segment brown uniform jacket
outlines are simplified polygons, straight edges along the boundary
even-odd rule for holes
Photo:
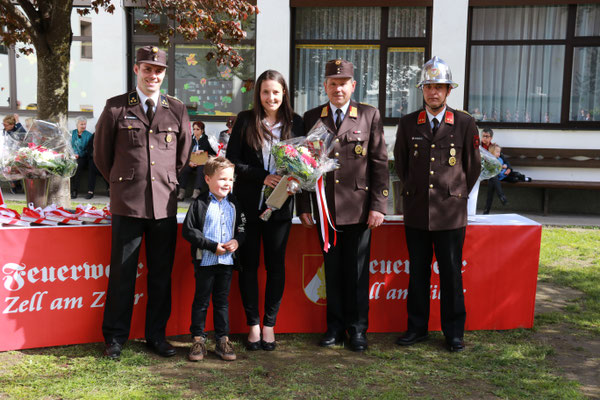
[[[134,91],[109,99],[96,125],[94,144],[94,159],[98,169],[110,185],[110,200],[111,212],[117,215],[151,219],[158,219],[175,216],[177,212],[176,188],[178,174],[187,161],[190,153],[191,140],[190,123],[185,105],[178,100],[162,95],[159,99],[151,127],[135,90]]]
[[[404,225],[414,228],[433,231],[455,229],[467,226],[467,203],[468,195],[480,175],[480,158],[478,129],[473,118],[464,112],[456,112],[447,106],[445,116],[434,137],[425,110],[415,112],[400,118],[394,150],[396,171],[403,185]]]
[[[308,133],[318,120],[322,121],[335,136],[335,140],[331,156],[337,158],[340,168],[325,175],[325,189],[328,207],[336,225],[347,225],[367,222],[370,209],[385,214],[387,210],[387,203],[389,174],[387,162],[387,150],[384,138],[383,125],[381,121],[379,111],[374,107],[351,101],[339,131],[336,130],[329,103],[307,111],[304,115],[305,129]],[[308,196],[298,196],[297,213],[310,213],[310,201],[306,201]]]

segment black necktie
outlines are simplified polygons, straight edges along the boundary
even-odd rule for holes
[[[434,118],[432,122],[433,124],[432,133],[435,135],[436,132],[439,127],[439,120],[438,122],[437,118]]]
[[[153,123],[152,122],[154,115],[154,101],[150,98],[149,97],[146,101],[147,109],[146,113],[149,123]]]
[[[336,129],[340,130],[339,129],[340,127],[343,119],[342,118],[342,111],[341,109],[337,109],[336,112],[336,118],[335,123]]]

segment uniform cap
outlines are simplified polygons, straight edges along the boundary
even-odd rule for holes
[[[155,46],[148,45],[138,49],[136,55],[136,63],[145,63],[164,67],[167,68],[167,57],[166,52],[162,50]]]
[[[327,62],[325,68],[325,78],[353,78],[354,70],[354,66],[351,62],[341,59],[335,59]]]

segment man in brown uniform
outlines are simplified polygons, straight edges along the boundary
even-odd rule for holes
[[[177,210],[177,175],[188,160],[191,142],[190,125],[186,107],[180,101],[160,94],[160,87],[166,71],[166,53],[156,47],[146,46],[138,50],[134,71],[137,76],[137,87],[134,91],[109,99],[97,123],[94,144],[94,159],[98,169],[110,185],[112,221],[112,241],[110,273],[102,328],[106,346],[104,353],[109,358],[119,358],[123,345],[129,337],[139,253],[142,239],[145,235],[148,273],[145,335],[148,347],[161,356],[173,356],[177,351],[165,340],[165,330],[171,309],[171,274],[175,251],[177,228],[176,214]]]
[[[336,136],[331,156],[338,159],[340,168],[325,175],[325,189],[328,207],[337,230],[337,244],[324,253],[327,305],[327,330],[319,345],[327,347],[342,342],[347,331],[350,337],[350,348],[355,351],[364,351],[367,347],[366,333],[368,326],[369,294],[369,269],[371,230],[381,225],[386,212],[388,189],[387,153],[379,111],[374,107],[350,101],[356,82],[353,78],[354,67],[352,63],[340,59],[329,61],[326,65],[325,89],[330,101],[304,114],[305,127],[309,131],[319,119]],[[310,203],[305,196],[301,196],[297,205],[297,211],[304,226],[313,226],[310,212]],[[334,236],[333,230],[329,228],[329,238]]]
[[[430,304],[430,281],[433,250],[438,263],[441,291],[441,325],[450,351],[460,351],[464,349],[463,337],[466,315],[461,274],[463,246],[467,221],[467,203],[468,195],[480,175],[479,137],[475,121],[471,116],[463,112],[457,112],[446,106],[446,99],[452,89],[458,86],[452,79],[450,70],[443,61],[435,56],[423,66],[423,78],[419,85],[423,92],[425,109],[417,111],[400,119],[394,149],[395,167],[403,186],[404,221],[410,265],[410,272],[407,302],[408,320],[408,331],[395,342],[400,345],[410,345],[427,339]]]

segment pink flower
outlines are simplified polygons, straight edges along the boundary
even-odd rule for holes
[[[288,145],[286,145],[284,150],[286,155],[292,157],[296,157],[298,154],[297,150],[292,146]]]
[[[301,156],[304,161],[307,165],[311,165],[311,166],[316,168],[317,166],[317,164],[315,160],[310,156],[306,154],[302,154]]]

